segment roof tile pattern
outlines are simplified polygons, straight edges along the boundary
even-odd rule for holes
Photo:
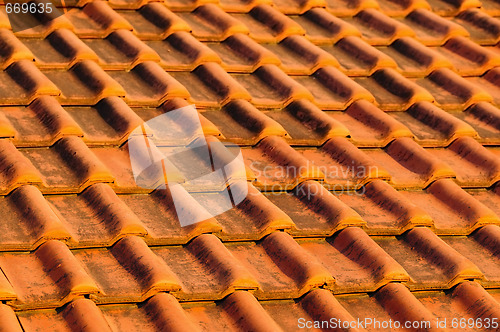
[[[119,0],[97,1],[65,1],[64,15],[54,19],[27,14],[36,27],[14,32],[2,4],[0,12],[0,244],[0,321],[8,331],[95,331],[218,330],[297,331],[297,319],[328,321],[333,318],[349,321],[370,317],[380,320],[406,321],[463,318],[500,318],[500,29],[500,6],[493,0],[336,1],[330,0]],[[241,146],[248,181],[230,188],[250,192],[237,207],[193,225],[182,227],[175,212],[176,204],[169,190],[140,188],[134,181],[127,142],[128,135],[146,120],[192,103],[197,107],[204,135],[211,141],[228,141]],[[213,203],[213,194],[200,187],[194,198]]]

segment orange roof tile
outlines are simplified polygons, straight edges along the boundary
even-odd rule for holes
[[[301,322],[355,321],[370,318],[383,322],[446,321],[469,319],[500,320],[500,6],[494,0],[341,0],[68,0],[52,2],[58,9],[51,14],[6,14],[6,1],[0,7],[0,103],[0,312],[1,328],[11,331],[111,331],[302,330]],[[134,142],[128,140],[142,125],[145,142],[154,142],[161,155],[189,146],[177,164],[208,169],[199,147],[205,137],[211,158],[210,171],[219,171],[215,164],[232,160],[235,156],[217,143],[238,144],[245,169],[224,168],[225,183],[195,182],[176,168],[152,173],[147,186],[135,181]],[[184,123],[156,125],[150,121],[192,104],[198,109],[199,128],[192,130]],[[203,220],[183,227],[181,211]],[[232,208],[222,206],[220,195],[230,196]],[[357,326],[352,330],[382,330],[372,326]]]

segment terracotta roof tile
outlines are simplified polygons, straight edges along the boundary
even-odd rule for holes
[[[380,68],[396,68],[396,63],[389,57],[356,36],[347,36],[338,41],[335,45],[329,45],[321,46],[324,50],[336,57],[340,65],[340,69],[346,74],[350,76],[368,76]]]
[[[435,46],[442,45],[450,38],[456,36],[461,36],[468,37],[469,35],[468,31],[460,25],[455,23],[428,10],[424,9],[416,9],[404,18],[403,22],[415,32],[415,39],[427,46]]]
[[[117,86],[123,86],[122,90],[118,93],[113,94],[116,96],[124,96],[128,105],[137,106],[159,106],[168,99],[179,97],[188,99],[190,95],[186,87],[176,80],[177,76],[171,75],[164,71],[156,62],[147,61],[139,64],[129,71],[111,71],[106,73]]]
[[[397,137],[413,137],[414,135],[402,121],[394,120],[388,113],[384,112],[372,104],[364,100],[360,100],[355,102],[347,108],[345,112],[327,112],[331,117],[347,127],[349,131],[351,139],[357,147],[384,147]]]
[[[198,67],[190,73],[186,72],[173,72],[172,77],[181,83],[179,84],[189,92],[191,100],[201,107],[212,107],[226,104],[232,100],[239,99],[250,100],[252,97],[244,86],[236,79],[223,70],[218,64],[209,62]],[[173,97],[184,97],[187,95],[178,93]]]
[[[498,259],[500,239],[500,80],[499,5],[492,0],[340,0],[107,0],[55,0],[53,14],[7,16],[4,1],[0,13],[0,170],[0,307],[1,329],[20,331],[44,330],[77,331],[231,330],[292,331],[300,329],[298,318],[314,321],[373,319],[392,322],[500,318],[500,263]],[[160,154],[208,142],[213,158],[229,161],[224,144],[237,144],[241,149],[245,169],[227,169],[227,184],[214,184],[205,180],[183,182],[180,196],[160,173],[143,184],[135,182],[128,139],[137,127],[189,105],[196,107],[200,125],[194,131],[179,123],[152,133]],[[181,161],[215,172],[199,152],[190,150]],[[231,194],[233,208],[218,214],[207,214],[221,208],[220,193]],[[180,210],[205,220],[184,227]],[[187,179],[179,172],[170,172],[179,182]],[[168,141],[169,135],[177,137],[175,144]]]
[[[302,99],[313,100],[313,95],[299,82],[288,76],[275,65],[264,65],[260,67],[251,75],[235,74],[231,76],[244,88],[250,93],[252,102],[256,107],[271,108],[280,108],[287,105],[294,100]]]
[[[456,176],[455,172],[447,163],[443,162],[441,155],[434,154],[432,149],[425,149],[409,138],[404,137],[395,139],[385,150],[369,150],[365,151],[365,155],[374,160],[375,165],[379,165],[388,172],[392,183],[395,187],[404,188],[422,188],[426,187],[434,181],[441,178],[452,178]],[[438,151],[444,154],[449,153],[449,150],[442,149]],[[375,173],[380,173],[379,169],[375,167]]]
[[[395,70],[391,68],[385,68],[375,71],[370,77],[356,78],[354,80],[369,91],[375,98],[375,104],[384,110],[393,110],[401,108],[406,109],[410,107],[417,102],[424,101],[434,102],[434,97],[428,91],[417,84],[413,81],[406,78],[400,74]]]
[[[462,12],[455,18],[455,21],[463,26],[469,31],[471,39],[481,45],[492,45],[500,41],[500,24],[495,18],[490,16],[487,12],[484,11],[485,7],[484,5],[481,10],[473,8]]]
[[[206,4],[196,8],[192,13],[177,13],[178,16],[188,23],[192,30],[193,36],[200,40],[214,40],[221,41],[225,39],[229,36],[236,33],[244,33],[248,34],[248,28],[241,22],[222,10],[220,7],[214,4]]]
[[[75,28],[70,20],[64,15],[59,15],[55,9],[52,13],[45,12],[38,15],[28,14],[29,16],[10,15],[13,18],[9,18],[4,14],[3,19],[0,19],[0,26],[9,29],[13,29],[16,35],[20,37],[45,37],[57,29],[65,29],[74,30]],[[11,20],[9,24],[9,20]]]
[[[283,210],[294,222],[294,227],[288,231],[294,235],[332,235],[338,230],[350,226],[365,226],[365,222],[359,214],[336,197],[335,193],[328,192],[319,182],[313,181],[305,181],[299,185],[290,193],[285,193],[277,194],[272,192],[267,194],[267,198],[274,204]],[[310,211],[306,216],[304,209]],[[316,194],[312,198],[312,193]]]
[[[411,279],[406,284],[412,289],[448,289],[465,280],[476,279],[481,279],[484,277],[482,271],[472,262],[448,245],[441,239],[436,236],[429,228],[422,227],[418,227],[409,231],[399,239],[392,237],[381,237],[374,240],[407,271]]]
[[[476,282],[466,281],[457,286],[450,295],[443,292],[427,294],[417,295],[419,300],[430,310],[435,312],[436,316],[442,319],[446,317],[448,319],[459,318],[480,318],[484,319],[488,317],[496,317],[498,308],[492,296]]]
[[[452,63],[444,56],[431,47],[427,47],[413,38],[407,37],[403,37],[396,40],[388,47],[378,47],[379,50],[392,58],[396,63],[398,71],[402,73],[404,77],[424,77],[428,75],[436,69],[441,68],[448,68],[453,69]]]
[[[480,7],[482,3],[478,0],[456,0],[452,1],[434,0],[428,0],[431,6],[433,11],[437,14],[443,16],[453,16],[457,14],[466,9],[471,8]]]
[[[281,67],[288,75],[307,75],[311,74],[321,67],[330,66],[339,67],[339,63],[333,56],[310,42],[302,36],[293,35],[288,37],[287,37],[278,44],[264,44],[265,47],[273,53],[277,55],[281,61]]]
[[[361,31],[363,40],[364,39],[371,45],[386,45],[391,43],[396,39],[406,36],[414,36],[415,32],[404,24],[396,20],[385,15],[379,11],[371,8],[363,10],[351,18],[345,18],[345,20],[353,25]]]
[[[0,91],[0,96],[3,101],[2,105],[29,105],[36,97],[45,95],[56,96],[60,95],[61,91],[34,65],[32,61],[26,60],[21,60],[16,62],[0,73],[2,80],[3,87]]]
[[[433,220],[431,216],[427,214],[425,207],[421,208],[416,205],[414,201],[407,199],[403,192],[398,192],[391,186],[385,182],[380,180],[374,180],[367,184],[364,188],[363,192],[356,195],[348,192],[339,194],[339,199],[348,206],[357,212],[363,219],[366,223],[366,229],[369,234],[401,234],[408,230],[417,226],[433,226]]]
[[[428,102],[419,102],[412,106],[405,112],[391,112],[390,115],[408,127],[415,136],[415,140],[422,146],[436,146],[443,147],[447,146],[457,138],[467,136],[478,138],[478,133],[469,123],[460,120],[457,114],[451,114]]]
[[[187,23],[161,3],[155,2],[150,2],[136,11],[126,10],[121,11],[117,10],[118,13],[123,17],[132,25],[134,33],[142,40],[147,39],[160,40],[164,39],[174,32],[179,31],[190,31],[191,27]]]
[[[273,119],[272,114],[283,114],[283,112],[264,113],[260,111],[247,101],[238,99],[230,102],[220,110],[208,110],[202,112],[203,116],[213,122],[221,132],[225,138],[236,144],[251,145],[257,144],[261,139],[272,135],[276,136],[289,137],[288,133],[280,123],[279,119]]]
[[[77,63],[86,60],[98,61],[98,57],[92,49],[91,49],[71,31],[66,29],[58,29],[53,32],[44,39],[42,40],[30,38],[21,39],[22,41],[29,49],[34,51],[35,62],[39,68],[70,68]]]
[[[70,11],[62,17],[67,17],[67,19],[74,27],[74,32],[81,38],[102,38],[107,36],[112,32],[119,29],[123,29],[132,30],[133,28],[130,23],[110,7],[107,1],[94,1],[87,4],[81,9],[74,9]]]
[[[374,96],[366,89],[334,67],[329,66],[317,70],[313,75],[307,76],[299,76],[294,79],[307,88],[311,93],[317,106],[323,109],[330,110],[343,110],[355,101],[360,99],[364,99],[373,102]]]
[[[328,113],[323,111],[309,101],[304,99],[300,99],[291,103],[285,108],[285,112],[281,111],[271,111],[264,113],[278,122],[287,132],[290,144],[295,145],[321,145],[330,138],[335,137],[346,137],[350,135],[349,131],[342,122],[328,116]]]
[[[172,34],[163,41],[147,41],[145,44],[152,49],[161,54],[161,59],[160,64],[163,68],[174,71],[185,70],[192,70],[201,64],[207,62],[214,62],[221,63],[219,55],[204,44],[200,42],[190,34],[184,31],[180,31]]]
[[[115,180],[107,168],[85,144],[80,138],[69,136],[61,139],[50,148],[28,148],[24,149],[19,152],[21,158],[27,162],[26,165],[35,165],[36,169],[40,172],[42,181],[31,180],[30,183],[35,183],[41,187],[44,192],[56,193],[73,192],[80,192],[91,184],[99,182],[106,182],[110,183]]]
[[[304,35],[305,31],[302,27],[289,17],[283,14],[273,7],[267,4],[261,4],[256,6],[247,14],[234,14],[231,16],[243,23],[247,27],[251,38],[258,42],[278,42],[291,35]]]
[[[29,60],[33,60],[34,56],[26,45],[22,42],[10,31],[4,28],[0,28],[0,33],[1,38],[0,45],[0,61],[2,65],[2,69],[5,69],[15,62],[24,59]]]
[[[344,18],[345,17],[353,16],[360,12],[361,10],[369,8],[373,8],[378,9],[379,5],[377,1],[369,0],[365,0],[347,1],[343,0],[339,1],[331,0],[327,0],[327,10],[331,12],[333,15]]]
[[[261,45],[256,42],[245,34],[234,34],[221,43],[217,42],[209,43],[205,44],[218,55],[222,62],[222,67],[228,72],[252,72],[259,67],[265,64],[271,64],[280,65],[281,63],[280,59],[274,54]]]
[[[288,16],[305,29],[305,37],[315,44],[325,44],[334,43],[342,38],[349,36],[361,36],[361,34],[357,28],[341,19],[329,13],[326,9],[320,8],[313,8],[301,15],[295,16]]]

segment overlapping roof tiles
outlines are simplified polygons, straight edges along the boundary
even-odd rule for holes
[[[103,331],[196,330],[290,331],[299,329],[299,321],[361,320],[426,321],[467,318],[500,321],[500,3],[495,0],[360,0],[356,1],[312,0],[116,0],[102,1],[68,0],[54,2],[65,14],[53,19],[30,14],[27,29],[13,29],[3,3],[0,9],[0,208],[0,329],[11,331]],[[241,145],[248,181],[237,188],[250,192],[246,199],[233,209],[193,225],[181,228],[169,190],[139,187],[134,180],[127,140],[129,134],[145,121],[192,103],[197,107],[204,136]],[[199,187],[198,197],[211,203],[212,195]],[[378,330],[373,325],[359,329]]]

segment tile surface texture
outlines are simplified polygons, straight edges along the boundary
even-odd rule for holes
[[[70,0],[53,2],[64,14],[52,20],[42,15],[24,15],[31,28],[13,31],[3,0],[0,5],[0,301],[0,331],[296,331],[304,321],[355,321],[369,319],[398,322],[429,321],[434,329],[436,320],[472,319],[499,323],[500,317],[500,3],[496,0],[355,0]],[[134,182],[128,138],[134,129],[151,119],[190,104],[196,105],[202,129],[187,138],[191,143],[203,136],[211,142],[229,142],[241,146],[247,181],[231,184],[231,191],[249,191],[245,199],[234,208],[193,225],[181,227],[171,191],[164,188],[143,188]],[[192,194],[196,200],[218,205],[213,190],[200,184]],[[191,163],[202,163],[202,157],[194,152],[188,156]],[[186,127],[165,128],[185,135]],[[356,330],[378,330],[373,326],[363,326]],[[312,330],[329,330],[323,325]],[[468,325],[463,331],[480,327]]]

